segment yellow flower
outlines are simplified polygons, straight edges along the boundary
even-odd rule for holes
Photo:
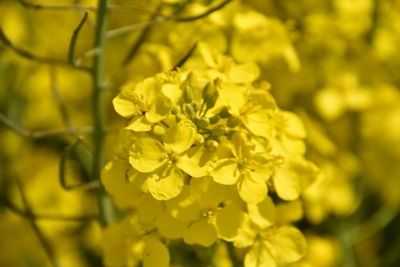
[[[244,267],[273,267],[298,261],[305,255],[307,246],[305,238],[299,230],[291,226],[283,226],[278,228],[269,228],[260,232],[254,243],[246,254],[244,261]]]
[[[207,174],[207,164],[200,165],[199,161],[202,155],[206,155],[205,149],[200,147],[190,147],[194,144],[196,136],[196,126],[189,120],[183,120],[170,126],[163,138],[163,143],[147,134],[139,134],[133,142],[132,146],[129,152],[129,162],[133,168],[142,173],[147,173],[147,188],[154,197],[159,200],[167,200],[176,196],[181,192],[184,182],[185,173],[195,177],[200,177]]]
[[[267,187],[266,182],[271,176],[274,170],[273,166],[274,160],[268,153],[262,152],[255,153],[254,144],[250,141],[245,132],[237,131],[232,138],[232,151],[233,157],[225,158],[217,160],[213,169],[210,174],[215,182],[226,185],[231,185],[236,184],[240,195],[244,201],[251,203],[258,203],[265,199],[267,192]]]
[[[189,186],[185,186],[182,193],[177,197],[167,202],[169,213],[175,218],[170,222],[180,223],[184,222],[185,226],[183,227],[182,236],[184,240],[187,244],[198,244],[206,247],[212,245],[218,237],[229,241],[234,239],[238,233],[239,228],[242,222],[243,213],[242,209],[236,199],[232,195],[232,188],[214,183],[211,179],[204,177],[205,178],[192,179]]]

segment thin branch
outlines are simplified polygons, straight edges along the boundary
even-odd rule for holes
[[[71,5],[44,5],[32,3],[30,1],[24,0],[17,0],[20,4],[28,8],[37,9],[35,10],[45,9],[62,10],[66,9],[87,10],[96,11],[98,7],[92,6],[75,4]],[[150,13],[152,12],[148,10],[130,6],[109,5],[108,8],[110,10],[128,10],[140,12],[145,12]]]
[[[147,24],[149,25],[146,25],[129,52],[124,60],[122,65],[126,65],[134,58],[138,51],[141,45],[143,44],[150,32],[152,24]],[[181,12],[185,9],[184,8],[191,2],[190,0],[181,4],[174,10],[173,15],[176,16]],[[156,19],[161,9],[162,5],[162,4],[158,5],[158,6],[150,19],[150,21]]]
[[[67,128],[72,129],[73,127],[71,120],[70,120],[68,112],[64,102],[61,96],[60,91],[57,80],[56,69],[50,66],[49,70],[51,86],[50,85],[52,92],[53,96],[59,108],[60,113],[64,123]],[[76,132],[72,132],[72,134],[77,135]]]
[[[80,31],[87,19],[89,13],[86,11],[82,19],[74,31],[70,41],[69,49],[68,54],[68,62],[73,65],[75,65],[74,59],[75,55],[76,41],[77,43],[78,36]]]
[[[231,0],[226,0],[222,2],[214,7],[211,8],[200,14],[192,16],[185,17],[181,17],[175,16],[176,17],[171,17],[171,19],[177,22],[188,22],[196,20],[201,19],[208,16],[213,13],[221,9],[231,2],[233,1]]]
[[[61,155],[59,163],[59,180],[60,184],[63,188],[64,189],[68,191],[71,190],[79,189],[84,190],[89,190],[101,188],[101,184],[100,184],[99,180],[95,180],[75,185],[68,185],[66,181],[66,167],[67,161],[70,156],[70,155],[75,148],[81,143],[81,139],[78,139],[75,143],[68,145],[64,150]]]
[[[104,160],[105,119],[104,96],[103,86],[105,79],[105,53],[107,38],[108,13],[107,8],[109,0],[98,0],[98,8],[96,24],[94,48],[99,52],[95,54],[93,61],[93,65],[91,69],[91,73],[93,81],[92,96],[92,112],[94,128],[93,135],[92,137],[94,149],[91,175],[93,180],[100,181],[101,169],[103,168]],[[104,189],[98,191],[98,201],[100,216],[100,222],[103,226],[111,223],[112,217],[108,208],[106,195]]]
[[[149,34],[151,29],[151,25],[150,24],[146,26],[145,26],[143,30],[140,34],[136,41],[129,52],[128,53],[124,60],[122,65],[127,65],[135,56],[139,50],[140,47],[147,38],[147,37]],[[157,8],[150,20],[154,20],[156,17],[162,5],[160,4]]]
[[[217,11],[221,9],[228,4],[234,0],[225,0],[216,6],[209,9],[197,15],[184,17],[180,17],[176,15],[164,16],[156,17],[152,20],[147,21],[134,24],[111,30],[107,32],[107,38],[112,38],[120,35],[140,28],[147,27],[150,25],[158,24],[169,21],[182,22],[189,22],[204,18]]]
[[[76,65],[80,65],[84,59],[86,59],[94,56],[98,53],[98,49],[93,48],[93,49],[87,51],[76,59],[75,62]]]
[[[38,237],[39,241],[50,261],[54,267],[58,267],[60,266],[55,257],[55,255],[53,249],[50,244],[46,239],[44,235],[34,219],[27,217],[27,219],[36,235]],[[18,188],[20,192],[21,198],[24,206],[27,213],[32,214],[32,210],[28,202],[22,185],[18,178],[16,180]]]
[[[26,211],[25,211],[18,207],[14,204],[7,200],[2,199],[2,202],[6,208],[15,213],[25,218],[30,218],[34,220],[44,220],[59,221],[63,221],[80,222],[84,221],[97,219],[99,217],[96,215],[70,215],[48,214],[41,214],[33,213]]]
[[[235,248],[231,242],[227,242],[224,244],[226,244],[228,252],[228,254],[232,264],[232,266],[237,267],[242,266],[242,265],[236,253]]]
[[[47,138],[61,135],[78,133],[83,134],[89,134],[93,132],[93,131],[92,127],[87,126],[79,127],[71,127],[60,129],[56,129],[40,131],[33,131],[27,130],[19,126],[2,114],[0,112],[0,121],[13,131],[22,136],[28,138],[36,139]]]
[[[12,121],[7,118],[7,117],[0,113],[0,121],[3,123],[12,130],[18,134],[25,137],[31,137],[31,132],[26,130],[27,129],[22,128],[16,124]]]
[[[197,46],[198,43],[196,42],[190,49],[186,54],[173,68],[175,70],[183,66],[185,62],[189,59],[195,50]]]
[[[131,25],[124,26],[119,28],[108,31],[106,35],[107,38],[113,38],[120,35],[139,29],[150,26],[151,25],[159,24],[167,21],[170,20],[168,17],[163,17],[159,16],[151,20],[143,22],[136,23]]]
[[[373,236],[383,230],[397,216],[399,212],[397,208],[390,205],[384,205],[374,214],[370,218],[370,219],[355,227],[353,230],[355,237],[354,244],[365,240]]]
[[[13,44],[8,38],[0,26],[0,39],[4,45],[12,50],[19,55],[30,60],[36,61],[36,62],[44,64],[49,64],[51,65],[56,64],[85,71],[89,71],[89,68],[82,66],[76,66],[69,63],[69,62],[57,59],[47,58],[35,55],[30,52],[23,49]]]

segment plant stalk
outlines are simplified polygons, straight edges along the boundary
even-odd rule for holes
[[[93,139],[94,150],[92,172],[92,178],[96,180],[100,180],[100,176],[104,161],[104,152],[105,126],[104,93],[103,86],[105,70],[105,54],[106,44],[107,22],[107,10],[108,0],[98,0],[96,28],[94,48],[97,52],[94,56],[92,70],[91,70],[93,81],[92,103],[93,121],[94,126]],[[108,224],[110,220],[109,212],[107,210],[105,202],[107,197],[106,196],[104,190],[100,190],[98,198],[99,204],[100,221],[103,226]]]

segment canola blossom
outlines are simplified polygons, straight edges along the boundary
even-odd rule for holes
[[[0,5],[0,218],[0,266],[89,267],[201,267],[319,267],[352,266],[391,267],[399,265],[400,157],[400,55],[400,4],[394,0],[319,0],[297,1],[262,0],[1,0]]]
[[[188,245],[194,244],[209,247],[219,240],[233,243],[235,247],[245,247],[247,251],[244,262],[246,267],[257,266],[271,266],[298,261],[306,252],[306,242],[302,233],[287,221],[274,221],[275,203],[270,199],[271,194],[285,201],[295,201],[318,176],[318,168],[305,158],[304,139],[306,135],[303,123],[294,113],[281,110],[268,90],[258,82],[258,69],[256,64],[237,64],[229,57],[216,54],[207,45],[202,43],[199,55],[191,60],[205,61],[204,67],[196,69],[179,68],[150,77],[136,83],[124,85],[119,95],[113,101],[116,112],[127,119],[127,125],[123,131],[123,149],[115,151],[115,159],[110,162],[103,171],[102,179],[106,189],[122,208],[129,208],[129,214],[138,220],[130,220],[132,228],[143,228],[155,241],[154,249],[166,250],[165,238],[173,240],[181,239]],[[138,193],[126,192],[125,186]],[[106,258],[112,255],[105,249]],[[130,197],[134,197],[137,201],[129,201]],[[167,266],[166,259],[161,266]],[[204,55],[214,55],[210,59]]]

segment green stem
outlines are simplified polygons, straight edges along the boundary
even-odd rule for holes
[[[100,175],[104,160],[104,139],[105,135],[104,126],[105,115],[104,108],[104,92],[103,87],[105,68],[104,69],[106,41],[107,25],[107,10],[108,0],[99,0],[98,3],[95,41],[94,48],[97,52],[94,57],[92,70],[93,86],[92,100],[94,132],[93,133],[93,140],[94,150],[92,172],[93,179],[100,180]],[[105,203],[105,192],[99,192],[99,209],[101,224],[104,225],[108,224],[110,220]]]

